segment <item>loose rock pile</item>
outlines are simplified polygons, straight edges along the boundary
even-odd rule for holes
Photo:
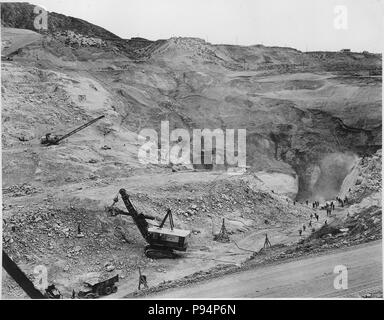
[[[56,34],[56,37],[61,40],[67,45],[74,47],[98,47],[98,48],[107,46],[106,42],[99,38],[90,37],[79,34],[69,30],[66,30]]]
[[[23,185],[14,185],[3,190],[3,194],[5,194],[9,195],[13,197],[17,197],[34,194],[35,193],[41,192],[41,190],[40,189],[30,185],[26,184],[21,184]]]
[[[382,168],[382,150],[378,150],[373,156],[369,157],[362,158],[359,163],[358,166],[359,173],[356,180],[355,185],[351,189],[349,193],[349,197],[353,203],[359,202],[364,198],[371,194],[371,193],[381,191],[382,187],[382,178],[381,174]]]

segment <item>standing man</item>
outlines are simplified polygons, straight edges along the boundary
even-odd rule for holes
[[[139,281],[138,290],[142,289],[141,288],[141,285],[143,285],[145,289],[148,289],[147,280],[146,276],[141,274],[141,270],[139,266]]]

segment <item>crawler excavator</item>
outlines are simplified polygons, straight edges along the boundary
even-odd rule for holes
[[[178,255],[173,251],[186,251],[188,242],[191,232],[190,230],[183,230],[174,228],[174,224],[171,210],[169,209],[159,226],[150,227],[146,219],[151,218],[152,217],[137,212],[137,211],[131,202],[125,189],[120,189],[118,194],[114,199],[112,205],[106,208],[108,213],[112,216],[122,215],[131,216],[134,222],[138,228],[141,234],[148,244],[145,248],[145,253],[147,257],[154,259],[171,258],[176,258]],[[114,206],[118,201],[119,193],[128,211],[126,212]],[[170,229],[163,227],[168,218],[170,225]]]
[[[62,136],[56,135],[54,135],[50,133],[45,134],[41,139],[41,144],[49,146],[51,145],[55,145],[59,144],[59,142],[80,131],[84,129],[94,123],[105,117],[106,116],[102,115],[77,128],[66,134]]]

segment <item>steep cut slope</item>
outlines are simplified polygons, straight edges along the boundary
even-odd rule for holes
[[[150,43],[138,48],[136,54],[145,59],[140,62],[130,59],[125,51],[113,45],[99,47],[86,44],[74,47],[68,44],[59,37],[47,36],[42,46],[37,44],[29,46],[19,54],[20,61],[37,61],[38,67],[60,71],[63,77],[69,72],[98,83],[110,96],[109,108],[116,113],[122,130],[138,132],[145,127],[159,129],[161,120],[169,120],[172,128],[186,128],[191,130],[195,128],[245,128],[247,132],[247,163],[255,170],[270,170],[281,171],[299,177],[299,192],[303,198],[315,196],[312,182],[324,158],[333,154],[349,152],[356,153],[372,152],[381,146],[381,76],[363,76],[375,66],[380,67],[380,56],[356,59],[347,55],[344,60],[354,60],[353,71],[342,68],[338,71],[329,72],[310,54],[301,53],[290,48],[241,47],[236,51],[223,46],[215,46],[198,39],[173,39],[156,43]],[[301,56],[309,66],[301,66],[299,71],[294,69]],[[244,54],[250,61],[245,69],[239,61]],[[272,57],[269,70],[265,68],[265,57]],[[258,57],[263,57],[258,63],[251,64],[252,58],[255,62]],[[7,86],[7,75],[3,85]]]

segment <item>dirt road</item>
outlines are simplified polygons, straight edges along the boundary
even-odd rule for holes
[[[313,257],[286,263],[254,269],[201,283],[188,287],[164,291],[152,297],[161,298],[248,298],[265,297],[270,298],[287,297],[291,298],[300,297],[321,297],[325,298],[338,297],[355,297],[366,292],[382,290],[382,248],[381,241],[371,243],[331,253],[323,256]],[[345,265],[348,269],[348,290],[335,290],[334,281],[337,276],[333,269],[338,265]]]

